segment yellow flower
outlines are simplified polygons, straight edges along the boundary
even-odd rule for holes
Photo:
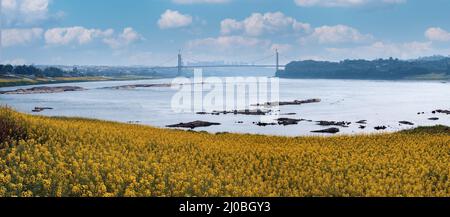
[[[21,114],[6,108],[0,108],[0,129],[7,129],[0,139],[0,196],[83,196],[87,197],[102,196],[106,197],[123,196],[327,196],[450,196],[450,133],[448,128],[436,127],[437,133],[419,131],[377,135],[290,138],[286,137],[228,134],[215,135],[204,133],[190,132],[75,118],[51,118]]]

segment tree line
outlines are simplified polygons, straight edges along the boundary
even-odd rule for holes
[[[79,76],[79,74],[76,68],[70,71],[66,71],[56,67],[47,67],[42,69],[34,66],[32,65],[19,65],[15,66],[8,64],[4,65],[0,65],[0,75],[6,75],[10,74],[19,75],[31,76],[40,77],[54,77],[75,76]]]
[[[371,61],[365,60],[347,60],[339,62],[319,61],[308,60],[304,61],[295,61],[288,64],[285,70],[277,71],[277,77],[292,78],[325,78],[348,79],[403,79],[423,75],[431,74],[433,73],[450,75],[450,58],[446,57],[427,60],[423,59],[412,60],[408,61],[391,58],[387,59],[379,59]]]

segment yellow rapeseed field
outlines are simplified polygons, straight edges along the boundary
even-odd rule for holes
[[[295,138],[229,134],[214,135],[210,134],[161,129],[142,126],[73,118],[53,118],[25,115],[6,108],[0,108],[0,196],[175,196],[450,196],[450,129],[444,126],[391,134],[358,136],[312,137],[301,137]]]

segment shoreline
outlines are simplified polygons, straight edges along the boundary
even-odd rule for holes
[[[408,129],[401,129],[393,131],[385,131],[381,130],[369,132],[363,132],[350,134],[346,133],[332,134],[312,133],[307,135],[298,135],[294,136],[284,135],[271,134],[251,133],[229,132],[209,132],[205,130],[196,130],[191,128],[179,127],[157,126],[143,123],[139,121],[134,122],[130,121],[126,122],[103,119],[82,117],[74,116],[50,116],[33,113],[24,112],[18,111],[8,105],[4,105],[0,104],[0,109],[9,109],[19,114],[38,118],[51,119],[55,120],[68,121],[83,121],[103,123],[126,126],[134,126],[146,128],[155,129],[166,131],[183,132],[189,133],[204,134],[211,136],[220,135],[252,136],[258,136],[272,138],[272,137],[283,138],[322,138],[345,137],[377,136],[394,134],[408,132],[416,132],[425,129],[443,128],[447,130],[450,135],[450,126],[439,124],[432,125],[426,126],[416,125],[412,126]],[[172,125],[188,124],[192,124],[190,123],[180,123]],[[46,109],[53,110],[53,108],[44,108]],[[216,125],[216,123],[212,123],[211,126]],[[200,121],[194,121],[191,123],[198,122],[202,122]],[[210,122],[203,122],[204,125]]]
[[[58,84],[79,83],[95,82],[108,81],[130,81],[147,80],[164,79],[164,77],[122,77],[124,78],[118,77],[117,78],[111,77],[106,77],[102,78],[98,77],[83,77],[86,78],[80,77],[62,77],[56,79],[62,79],[60,80],[38,81],[34,80],[30,81],[16,81],[4,82],[0,82],[0,88],[20,87],[25,86],[23,87],[37,85]],[[71,79],[74,78],[79,78],[81,79],[67,80],[63,80],[66,79]],[[94,79],[97,78],[99,79]]]
[[[146,80],[169,79],[173,77],[112,77],[106,77],[102,78],[98,77],[94,77],[99,79],[92,79],[93,77],[85,77],[86,79],[63,80],[65,79],[82,78],[84,77],[60,77],[62,78],[55,78],[61,80],[38,81],[34,80],[30,81],[20,81],[0,82],[0,88],[18,87],[27,86],[53,84],[81,83],[93,82],[110,81],[133,81]],[[276,77],[280,79],[297,80],[325,80],[348,81],[364,81],[387,82],[437,82],[445,84],[450,82],[450,78],[442,79],[380,79],[360,79],[338,78],[319,78],[297,77]],[[228,76],[217,76],[221,78],[225,78]]]
[[[58,120],[76,120],[89,121],[121,125],[126,126],[134,126],[154,129],[172,131],[176,131],[190,133],[203,134],[212,136],[217,135],[222,135],[253,136],[258,136],[270,138],[272,137],[287,138],[322,138],[345,137],[377,136],[394,134],[431,128],[442,127],[447,128],[450,134],[450,125],[448,126],[444,124],[424,125],[413,125],[405,129],[398,129],[394,130],[390,127],[382,130],[375,130],[367,132],[354,132],[350,133],[344,132],[331,133],[325,132],[310,132],[310,134],[289,135],[271,134],[248,132],[233,132],[223,131],[213,132],[206,129],[207,127],[221,125],[220,123],[216,123],[204,121],[194,121],[187,123],[175,123],[170,126],[159,126],[142,123],[141,121],[119,121],[104,119],[92,118],[76,116],[52,116],[37,114],[40,112],[30,112],[32,113],[18,111],[7,105],[0,104],[0,108],[9,108],[18,113],[40,118],[46,118]],[[191,125],[197,122],[206,126],[206,128],[196,128],[186,127],[186,125]],[[331,128],[325,128],[319,129],[322,126],[318,124],[318,131],[327,131]],[[53,110],[53,108],[44,108],[44,110]],[[276,125],[280,127],[284,125]],[[178,125],[178,128],[173,126]],[[255,127],[259,127],[256,124]]]

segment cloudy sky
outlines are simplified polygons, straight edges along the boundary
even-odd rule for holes
[[[79,0],[0,0],[2,8],[1,13],[2,34],[1,41],[1,63],[28,64],[101,65],[174,65],[177,53],[180,48],[188,61],[238,61],[251,62],[270,55],[278,48],[282,54],[282,62],[295,59],[337,60],[361,58],[370,59],[391,57],[407,59],[438,54],[450,56],[450,1],[445,0],[250,0]]]

